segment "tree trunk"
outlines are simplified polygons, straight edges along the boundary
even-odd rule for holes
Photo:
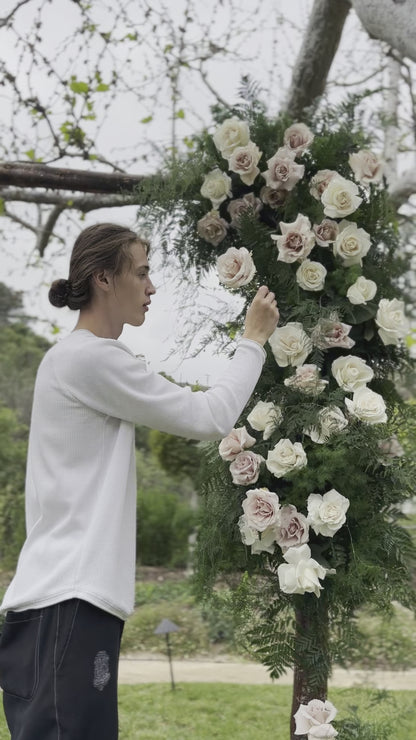
[[[296,630],[295,646],[296,644],[290,730],[290,740],[301,740],[304,736],[295,735],[295,724],[294,715],[298,709],[300,704],[307,704],[311,699],[327,700],[328,680],[331,666],[329,652],[329,622],[327,605],[322,595],[319,600],[313,595],[307,602],[305,596],[303,605],[295,610]],[[316,603],[311,602],[313,597]]]
[[[315,0],[309,21],[294,69],[286,107],[287,111],[295,120],[300,118],[304,109],[312,105],[324,92],[329,71],[339,44],[345,22],[351,6],[349,0]]]
[[[395,49],[402,55],[416,62],[416,35],[415,30],[416,0],[351,0],[352,5],[366,31],[370,36],[385,42]]]

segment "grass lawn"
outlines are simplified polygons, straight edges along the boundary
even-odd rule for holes
[[[174,692],[167,684],[142,684],[135,686],[120,686],[120,740],[257,740],[289,740],[289,718],[291,698],[291,687],[234,685],[230,684],[179,684]],[[332,690],[329,698],[339,710],[338,719],[353,718],[356,712],[368,725],[367,734],[346,731],[340,732],[337,740],[385,740],[409,740],[413,737],[416,720],[416,692],[380,692],[352,689]],[[2,715],[0,721],[0,740],[10,740]],[[381,728],[386,719],[392,723],[387,735]]]

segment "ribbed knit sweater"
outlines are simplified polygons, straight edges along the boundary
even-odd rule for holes
[[[86,330],[77,330],[48,350],[39,367],[35,387],[28,451],[26,483],[26,521],[27,537],[20,555],[16,573],[5,595],[0,611],[39,608],[72,598],[81,598],[124,620],[132,612],[134,603],[136,522],[136,476],[134,434],[134,424],[197,440],[213,440],[223,438],[232,429],[251,395],[260,374],[265,355],[263,348],[251,340],[241,340],[225,373],[209,390],[193,392],[147,370],[144,360],[138,358],[118,340],[100,338]]]

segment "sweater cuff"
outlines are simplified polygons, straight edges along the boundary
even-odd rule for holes
[[[264,363],[267,357],[267,354],[263,346],[258,342],[254,340],[245,338],[243,338],[238,341],[238,346],[245,345],[252,346],[256,348],[261,351],[262,357],[262,361],[264,365]]]

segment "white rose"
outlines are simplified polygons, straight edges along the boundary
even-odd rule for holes
[[[295,547],[291,547],[282,555],[288,563],[279,565],[278,570],[279,586],[284,593],[293,594],[297,593],[302,594],[306,592],[314,593],[318,598],[322,589],[319,579],[323,579],[326,574],[326,569],[315,560],[311,558],[311,552],[310,548],[307,544],[303,544]]]
[[[236,147],[247,145],[250,137],[249,128],[247,123],[234,116],[224,121],[215,132],[213,136],[213,140],[217,149],[219,150],[224,158],[229,158]]]
[[[311,228],[311,223],[308,217],[299,213],[294,223],[288,223],[280,222],[279,225],[282,235],[271,235],[271,237],[276,243],[279,253],[278,260],[290,263],[303,260],[309,255],[315,243],[315,236]]]
[[[306,364],[296,368],[295,374],[284,380],[284,384],[288,387],[293,387],[308,395],[318,395],[325,390],[328,381],[321,378],[320,375],[319,368],[313,364]]]
[[[362,202],[362,198],[358,196],[358,188],[356,184],[338,175],[331,179],[321,196],[321,201],[324,206],[324,211],[325,215],[331,218],[342,218],[356,211]]]
[[[211,200],[211,201],[215,210],[220,204],[228,198],[232,196],[231,185],[231,178],[225,173],[218,168],[216,168],[206,175],[200,191],[202,196]]]
[[[277,364],[281,367],[285,367],[289,365],[295,366],[299,366],[303,364],[306,358],[313,348],[312,342],[304,330],[301,322],[288,322],[285,326],[276,328],[268,340]]]
[[[385,423],[387,420],[386,408],[384,400],[381,395],[371,390],[366,387],[362,387],[355,391],[352,399],[345,398],[345,403],[350,414],[362,421],[369,424]]]
[[[400,339],[405,337],[408,330],[408,324],[404,312],[404,302],[397,299],[381,299],[379,305],[375,321],[379,328],[378,332],[381,339],[385,345],[394,345],[398,344]]]
[[[247,524],[261,533],[268,528],[276,525],[279,521],[279,515],[280,507],[279,498],[276,493],[272,492],[265,488],[247,490],[246,497],[242,503],[242,506]]]
[[[197,222],[197,231],[200,237],[214,246],[218,246],[223,240],[227,234],[227,232],[229,225],[225,219],[221,218],[217,210],[211,210]]]
[[[350,504],[349,500],[334,489],[332,489],[323,495],[313,493],[309,495],[307,502],[308,515],[307,520],[310,525],[316,534],[320,534],[326,537],[333,537],[336,532],[342,527],[346,520],[346,513]]]
[[[335,170],[324,169],[318,171],[311,179],[310,183],[309,188],[311,194],[316,200],[320,200],[323,192],[333,178],[338,176],[338,174]]]
[[[294,715],[295,723],[295,734],[301,735],[310,733],[314,728],[327,727],[337,715],[337,710],[333,704],[328,700],[324,701],[314,699],[305,704],[301,704]],[[334,729],[331,735],[324,735],[321,737],[336,737],[338,733]]]
[[[266,466],[273,475],[278,478],[283,477],[288,474],[307,465],[307,457],[305,452],[301,443],[297,442],[293,443],[287,438],[279,441],[272,450],[269,451],[266,462]]]
[[[338,736],[337,730],[330,724],[326,723],[321,725],[311,728],[308,734],[308,740],[312,740],[319,739],[324,740],[334,738]]]
[[[348,425],[348,421],[342,412],[338,407],[328,407],[321,410],[318,414],[318,426],[305,431],[315,443],[322,444],[326,443],[332,435],[341,431]]]
[[[267,552],[273,554],[275,550],[276,541],[275,543],[276,532],[275,528],[271,526],[261,532],[259,538],[252,544],[251,549],[251,554],[258,554],[261,552]]]
[[[364,360],[357,356],[350,355],[339,357],[333,361],[331,368],[334,377],[340,387],[347,392],[354,392],[360,388],[365,387],[367,383],[373,379],[374,375],[372,368],[368,366]]]
[[[224,254],[219,256],[217,260],[217,267],[219,280],[225,285],[231,288],[237,288],[247,284],[251,281],[254,276],[256,269],[250,253],[245,247],[237,248],[231,246]]]
[[[248,546],[253,545],[255,541],[259,539],[259,535],[258,531],[254,527],[250,526],[245,515],[241,515],[238,521],[238,525],[240,532],[242,543]]]
[[[267,160],[268,170],[262,173],[262,175],[266,181],[266,185],[275,189],[282,189],[288,191],[292,190],[304,174],[305,166],[295,163],[295,152],[291,151],[288,147],[280,147],[274,156]]]
[[[319,246],[326,247],[330,244],[334,242],[339,232],[339,228],[337,222],[330,219],[323,219],[320,224],[314,224],[313,231],[315,235],[316,241]]]
[[[285,146],[294,151],[297,156],[302,153],[307,149],[314,139],[314,135],[310,129],[303,123],[295,123],[286,129],[284,133],[284,138],[283,138]]]
[[[282,413],[279,407],[272,402],[267,402],[259,401],[247,417],[247,420],[252,428],[258,431],[263,431],[263,439],[265,440],[269,439],[275,428],[282,418]]]
[[[230,433],[220,442],[218,450],[222,459],[226,461],[231,461],[235,459],[239,453],[255,444],[256,439],[248,434],[245,426],[232,429]]]
[[[362,259],[368,252],[371,246],[371,241],[370,236],[363,228],[358,228],[356,223],[346,220],[342,220],[339,225],[339,233],[335,240],[333,247],[333,254],[342,258],[344,265],[349,266],[355,264],[362,264]]]
[[[364,184],[367,184],[373,182],[380,182],[383,176],[384,162],[378,155],[368,150],[361,150],[355,153],[354,153],[349,156],[349,164],[354,173],[355,179]]]
[[[303,289],[309,291],[319,291],[323,289],[327,272],[326,268],[321,263],[312,261],[306,258],[301,264],[296,273],[296,279],[299,286]]]
[[[377,285],[374,281],[367,279],[363,276],[359,276],[355,282],[355,283],[350,286],[346,294],[349,301],[354,305],[366,304],[367,302],[375,297],[377,290]]]
[[[239,174],[243,183],[248,186],[252,185],[260,171],[257,165],[261,157],[262,153],[254,142],[249,141],[247,145],[236,147],[229,158],[229,169],[233,172]]]

